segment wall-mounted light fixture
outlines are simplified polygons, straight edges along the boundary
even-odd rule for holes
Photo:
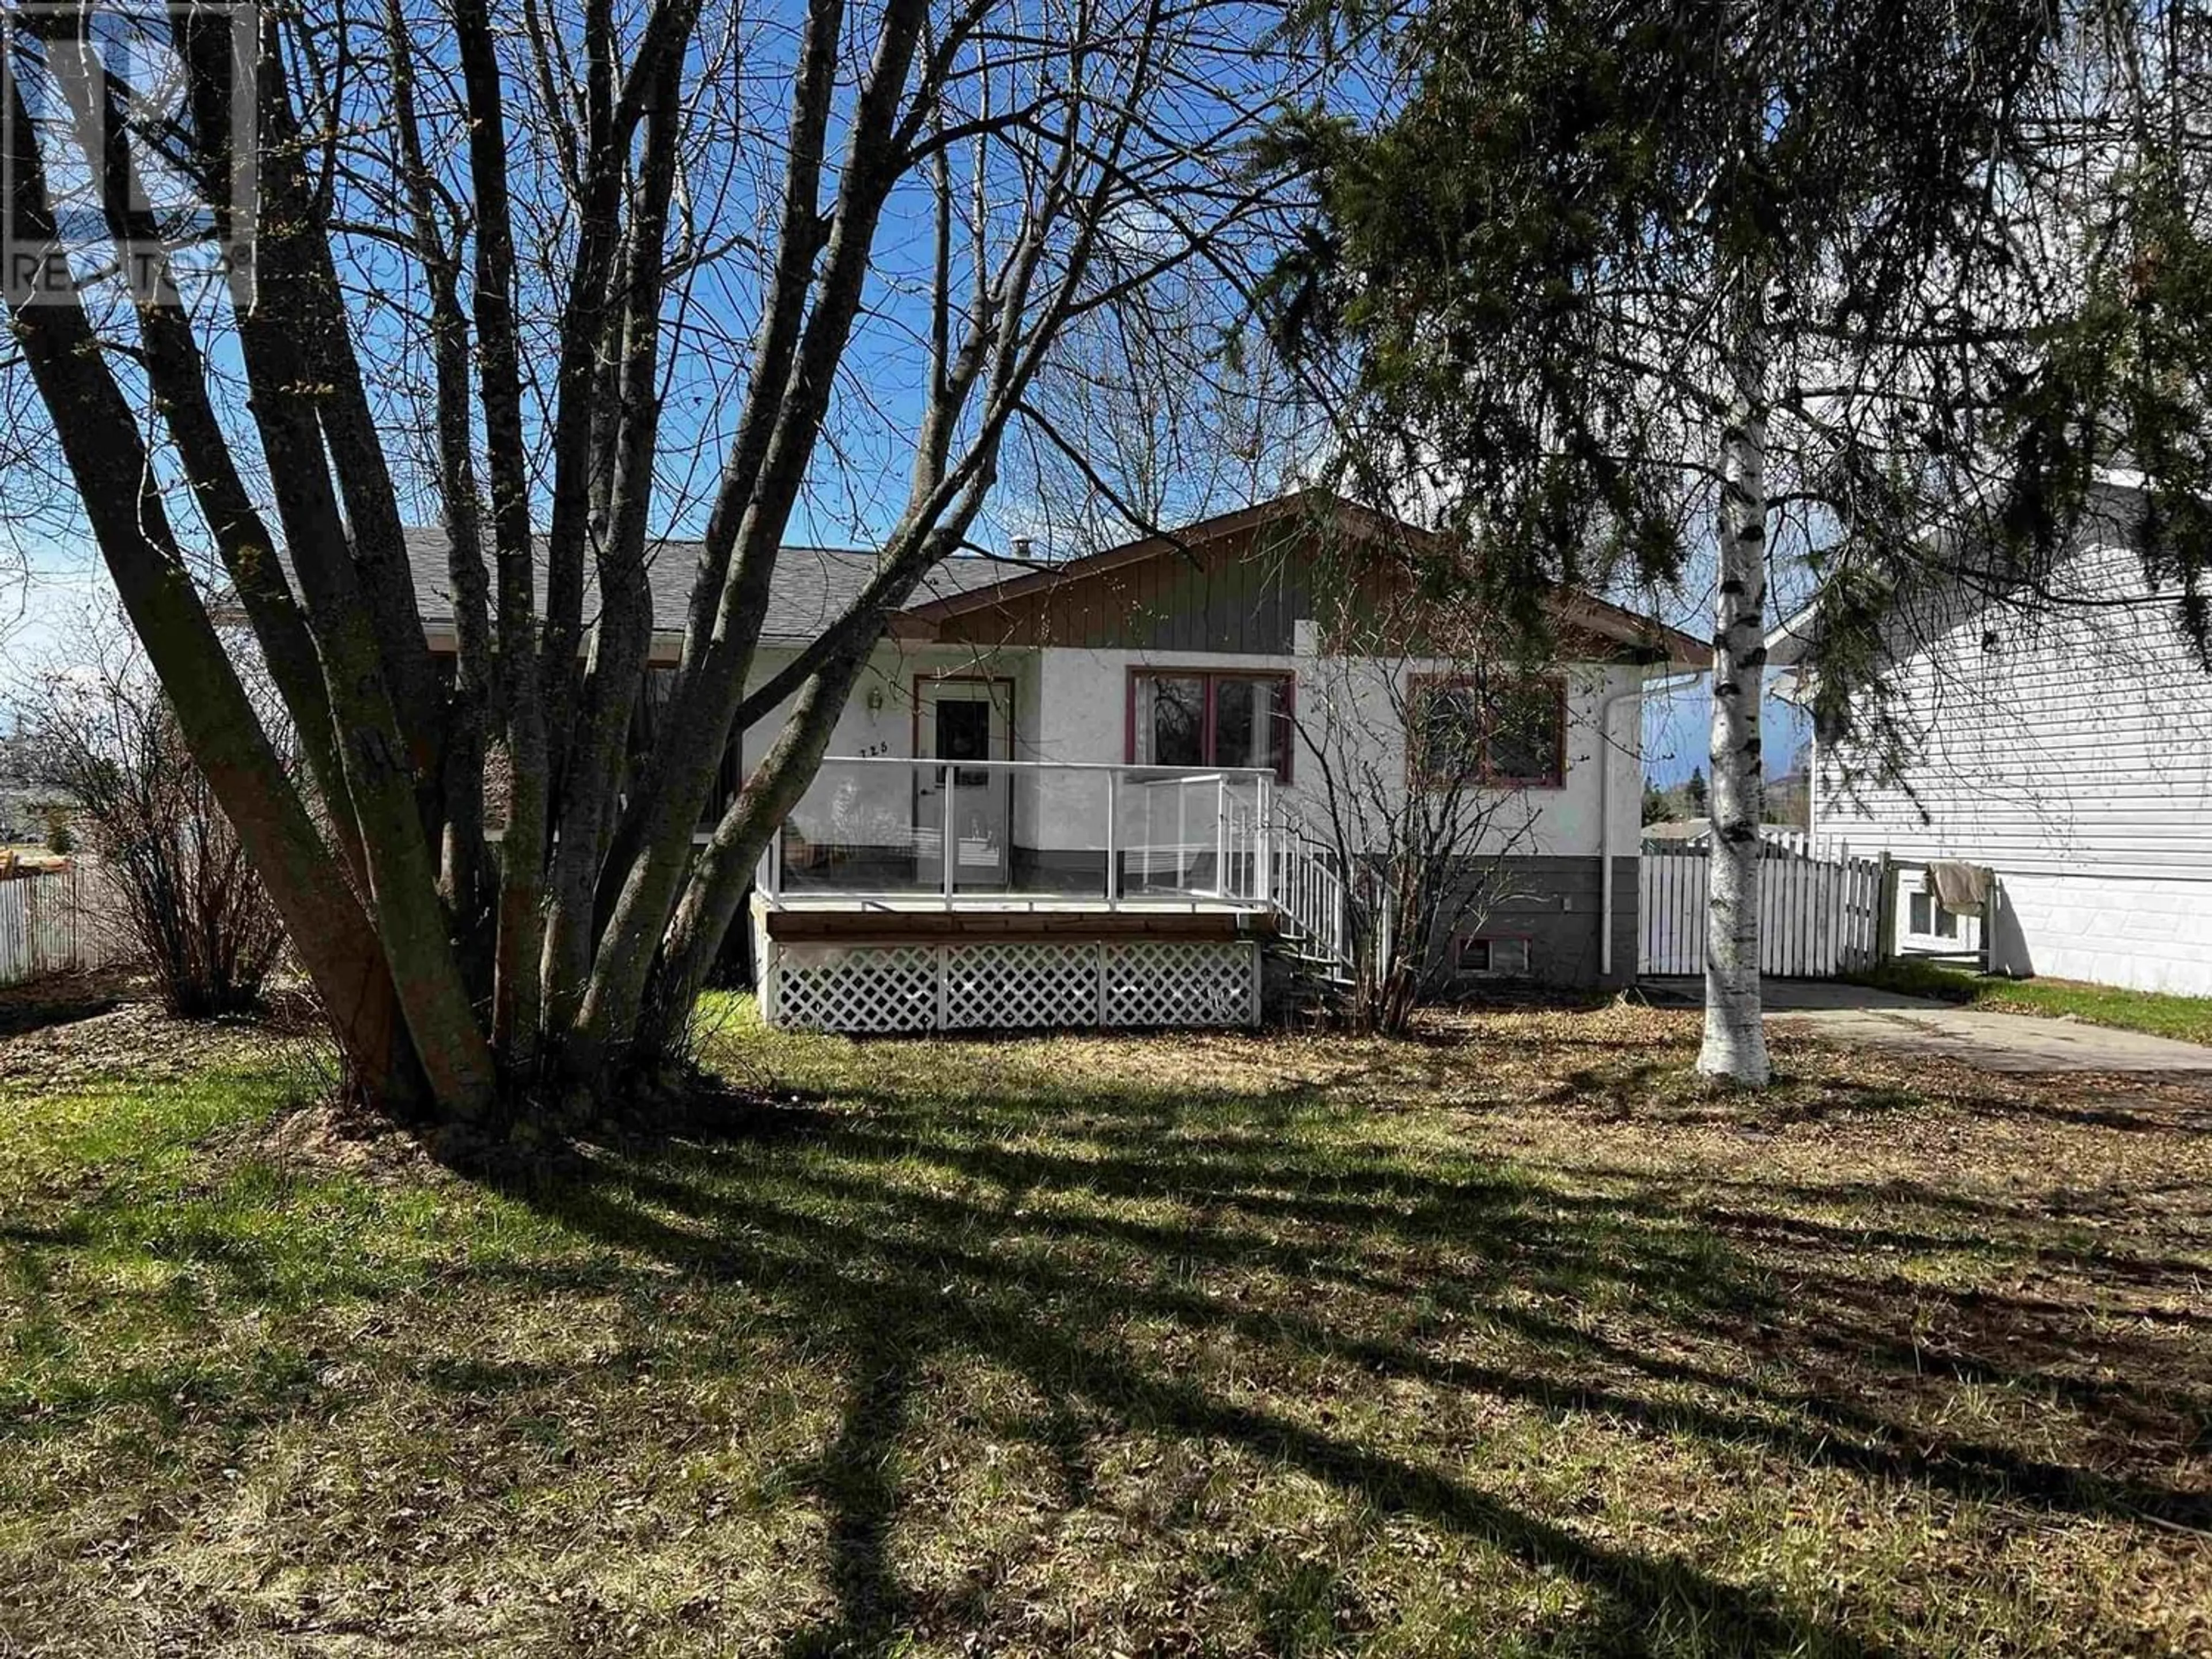
[[[880,685],[870,687],[866,694],[866,705],[871,714],[880,714],[884,705],[884,696]]]

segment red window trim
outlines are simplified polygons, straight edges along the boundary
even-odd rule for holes
[[[1474,781],[1484,787],[1559,791],[1565,787],[1567,764],[1568,695],[1565,681],[1561,676],[1541,674],[1517,678],[1511,683],[1523,688],[1549,687],[1555,699],[1557,716],[1553,771],[1547,776],[1521,777],[1496,773],[1492,770],[1486,741]],[[1468,674],[1410,675],[1409,720],[1407,735],[1407,769],[1409,787],[1434,787],[1419,777],[1420,742],[1415,723],[1419,720],[1425,697],[1438,689],[1466,687],[1480,690],[1485,684],[1481,676]]]
[[[1275,769],[1278,783],[1288,787],[1293,781],[1297,743],[1296,709],[1297,681],[1294,671],[1251,668],[1221,669],[1160,664],[1132,664],[1125,672],[1125,763],[1135,764],[1137,726],[1135,688],[1140,678],[1197,678],[1203,682],[1202,743],[1208,757],[1215,752],[1216,730],[1215,682],[1224,679],[1279,681],[1285,688],[1282,764]],[[1209,757],[1201,765],[1218,764]]]

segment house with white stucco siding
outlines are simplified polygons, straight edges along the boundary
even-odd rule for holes
[[[1424,533],[1306,491],[1064,562],[965,556],[948,560],[887,626],[835,729],[817,775],[763,858],[749,911],[751,969],[769,1018],[855,1030],[1088,1024],[1235,1023],[1257,1016],[1262,951],[1285,946],[1322,958],[1342,945],[1334,873],[1319,851],[1329,755],[1390,788],[1421,788],[1423,744],[1474,757],[1482,795],[1501,802],[1468,849],[1511,866],[1477,930],[1449,946],[1468,972],[1571,985],[1626,982],[1635,975],[1643,689],[1648,679],[1709,660],[1698,641],[1585,593],[1551,596],[1557,659],[1476,684],[1460,663],[1401,641],[1383,658],[1352,627],[1373,609],[1351,591]],[[776,681],[877,574],[866,550],[782,549],[751,680],[756,691]],[[644,754],[680,647],[691,558],[672,542],[655,550],[653,665],[632,742]],[[733,747],[709,823],[784,726],[781,706],[754,722]],[[445,616],[442,544],[423,541],[416,576],[426,617]]]

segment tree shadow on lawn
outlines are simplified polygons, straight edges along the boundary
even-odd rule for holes
[[[1418,1139],[1313,1083],[1213,1092],[990,1069],[914,1048],[887,1084],[722,1099],[720,1135],[641,1146],[501,1186],[605,1249],[588,1259],[456,1262],[441,1285],[462,1299],[471,1281],[550,1297],[618,1295],[651,1315],[636,1346],[596,1357],[609,1378],[652,1368],[661,1322],[694,1339],[740,1303],[834,1357],[842,1412],[805,1475],[827,1520],[832,1620],[792,1641],[793,1653],[846,1653],[1004,1621],[987,1561],[953,1594],[908,1583],[894,1542],[915,1500],[901,1455],[933,1426],[939,1367],[975,1359],[1021,1379],[1042,1404],[1027,1432],[1049,1450],[1063,1516],[1092,1503],[1094,1441],[1103,1434],[1233,1448],[1371,1510],[1482,1542],[1534,1574],[1572,1581],[1584,1595],[1567,1648],[1635,1651],[1688,1630],[1708,1651],[1886,1652],[1876,1626],[1583,1524],[1566,1507],[1509,1498],[1513,1472],[1427,1421],[1375,1418],[1392,1389],[1452,1410],[1494,1401],[1613,1448],[1679,1442],[1753,1456],[1756,1480],[1829,1469],[1896,1488],[2064,1517],[2212,1527],[2212,1497],[2174,1480],[2212,1434],[2204,1358],[2170,1337],[2203,1324],[2165,1310],[2124,1311],[2157,1328],[2118,1328],[2094,1304],[1900,1280],[1899,1256],[1964,1252],[2004,1263],[2060,1264],[2098,1297],[2193,1297],[2199,1265],[2110,1248],[2068,1247],[2034,1207],[1966,1199],[1934,1182],[1763,1181],[1533,1154],[1512,1163]],[[185,1393],[239,1432],[325,1406],[306,1358],[274,1352],[210,1399],[196,1364],[111,1368],[46,1411],[0,1420],[0,1441],[46,1435],[123,1407],[166,1425]],[[207,1272],[204,1298],[282,1304],[288,1285],[217,1213],[168,1218],[146,1246]],[[557,1391],[564,1370],[422,1352],[413,1375],[453,1395]],[[1292,1560],[1285,1587],[1188,1514],[1174,1523],[1193,1572],[1225,1574],[1253,1595],[1296,1598],[1331,1593]],[[0,1223],[26,1263],[100,1241],[99,1205],[61,1226]],[[1987,1393],[2064,1424],[2063,1440],[2021,1433],[1951,1405]],[[379,1295],[386,1268],[319,1268],[301,1295]],[[1238,1381],[1218,1387],[1188,1356],[1209,1343],[1234,1352]],[[45,1287],[26,1279],[20,1298],[37,1322]],[[700,1363],[744,1364],[744,1342]]]
[[[2146,1338],[2136,1367],[2111,1331],[2075,1334],[2044,1317],[2024,1350],[2021,1317],[1992,1298],[1965,1338],[1935,1346],[1914,1334],[1895,1286],[1849,1269],[1778,1279],[1661,1182],[1649,1193],[1576,1193],[1495,1164],[1462,1176],[1421,1174],[1380,1146],[1303,1146],[1282,1134],[1306,1098],[1058,1087],[1051,1106],[1023,1091],[930,1104],[883,1092],[848,1094],[848,1109],[763,1110],[751,1133],[615,1157],[515,1190],[572,1229],[708,1283],[740,1284],[842,1355],[846,1394],[841,1427],[810,1480],[829,1516],[836,1620],[793,1643],[794,1654],[868,1650],[910,1629],[973,1626],[988,1606],[928,1604],[902,1583],[890,1544],[902,1506],[897,1459],[933,1360],[972,1357],[1018,1375],[1050,1406],[1072,1492],[1083,1488],[1080,1423],[1239,1448],[1370,1506],[1484,1541],[1531,1570],[1571,1578],[1588,1597],[1577,1642],[1601,1650],[1642,1648],[1655,1627],[1695,1627],[1714,1651],[1878,1652],[1880,1641],[1679,1560],[1595,1540],[1419,1458],[1317,1425],[1299,1383],[1228,1396],[1135,1340],[1132,1331],[1231,1342],[1291,1377],[1319,1369],[1354,1394],[1393,1382],[1520,1404],[1563,1423],[1581,1415],[1951,1495],[2071,1515],[2212,1527],[2212,1498],[2158,1478],[2212,1423],[2203,1391],[2161,1381],[2174,1353]],[[2087,1425],[2081,1456],[2061,1462],[1937,1428],[1947,1398],[1966,1386],[2021,1389]],[[1809,1261],[1858,1244],[1778,1216],[1736,1231]],[[1449,1315],[1500,1333],[1512,1363],[1455,1358],[1434,1337]],[[2118,1382],[2070,1376],[2065,1362],[2090,1347]],[[1629,1309],[1617,1334],[1581,1310]],[[1023,1144],[1058,1121],[1062,1147]]]

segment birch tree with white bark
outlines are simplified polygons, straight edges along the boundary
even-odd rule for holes
[[[1281,151],[1312,171],[1324,210],[1264,296],[1293,351],[1352,386],[1343,465],[1358,494],[1431,503],[1475,574],[1467,601],[1528,617],[1560,580],[1657,596],[1704,589],[1712,620],[1711,880],[1703,1073],[1750,1086],[1768,1080],[1759,981],[1759,722],[1770,584],[1834,589],[1839,610],[1870,629],[1907,570],[1950,570],[1970,556],[1999,576],[2050,560],[2081,517],[2098,458],[2166,434],[2168,526],[2158,556],[2176,572],[2205,569],[2202,531],[2184,519],[2197,455],[2166,404],[2125,391],[2094,298],[2127,237],[2088,238],[2111,183],[2180,145],[2127,124],[2129,55],[2181,27],[2169,9],[2021,0],[1721,0],[1714,5],[1444,3],[1410,10],[1331,9],[1319,30],[1378,56],[1395,73],[1347,114],[1316,108],[1281,134]],[[2178,264],[2181,240],[2168,233],[2158,270]],[[1848,699],[1847,671],[1824,694]]]
[[[1073,320],[1128,303],[1267,204],[1239,158],[1283,72],[1255,9],[1141,0],[800,0],[761,9],[723,0],[330,0],[252,13],[116,3],[10,15],[1,126],[9,194],[11,386],[27,385],[69,469],[82,516],[198,762],[280,911],[365,1097],[476,1141],[623,1109],[662,1080],[762,848],[809,780],[885,619],[971,534],[1027,392]],[[843,508],[873,529],[878,561],[866,590],[772,678],[755,673],[767,599],[786,534],[805,515]],[[643,775],[629,775],[625,745],[654,628],[647,563],[672,528],[699,537],[674,690]],[[217,617],[242,615],[301,742],[308,782],[295,787],[239,682]],[[410,520],[443,527],[458,641],[449,674],[433,659],[404,548]],[[695,850],[724,752],[788,700],[762,759]],[[207,237],[244,245],[252,262],[194,281]]]

